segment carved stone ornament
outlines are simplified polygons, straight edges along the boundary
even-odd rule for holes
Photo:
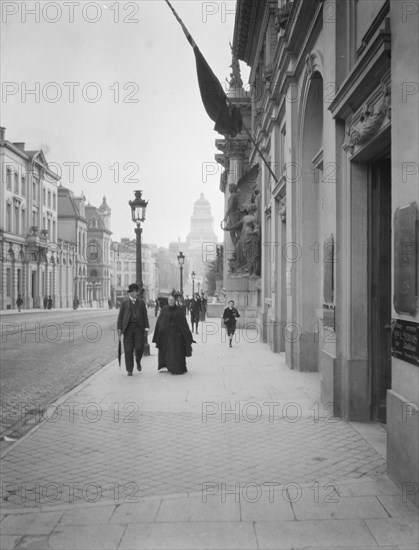
[[[290,2],[286,2],[282,7],[276,7],[272,8],[274,15],[274,21],[276,32],[278,33],[285,29],[287,25],[288,20],[291,9],[292,6]]]
[[[279,200],[278,211],[278,213],[281,219],[281,221],[285,223],[286,221],[286,195]]]
[[[241,140],[227,139],[226,142],[227,145],[225,153],[227,157],[231,158],[232,157],[244,158],[248,150],[248,140]]]
[[[385,85],[383,88],[383,95],[381,103],[378,107],[371,107],[367,103],[363,106],[359,124],[357,128],[351,129],[347,132],[347,138],[344,145],[344,150],[353,153],[355,146],[367,143],[378,131],[386,117],[390,120],[391,118],[391,89],[389,85]]]

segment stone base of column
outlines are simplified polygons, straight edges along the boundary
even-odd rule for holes
[[[248,327],[249,328],[253,327],[259,323],[258,316],[259,308],[258,301],[258,297],[261,287],[261,281],[260,277],[251,277],[245,276],[241,277],[227,276],[225,283],[226,297],[226,308],[229,300],[234,300],[235,306],[238,310],[241,316],[238,320],[237,325],[238,328]]]

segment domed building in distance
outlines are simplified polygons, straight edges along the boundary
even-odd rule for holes
[[[215,247],[218,242],[218,238],[213,227],[213,219],[210,202],[205,198],[202,192],[199,199],[195,201],[191,218],[190,231],[186,238],[186,243],[189,267],[189,273],[194,271],[196,275],[195,281],[202,284],[207,263],[214,259]]]

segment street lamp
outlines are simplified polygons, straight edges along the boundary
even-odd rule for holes
[[[136,232],[136,281],[143,292],[142,269],[141,235],[142,233],[141,222],[145,222],[145,215],[148,202],[143,199],[141,190],[138,190],[134,192],[135,194],[135,201],[128,201],[131,208],[132,220],[136,225],[135,234]]]
[[[183,297],[183,269],[185,258],[185,257],[181,251],[177,257],[179,265],[180,271],[180,292]]]
[[[194,271],[191,272],[192,284],[192,297],[194,297],[194,285],[195,277],[196,275]]]
[[[142,198],[142,191],[139,190],[134,191],[135,199],[129,202],[131,209],[132,220],[136,225],[135,234],[136,232],[136,281],[141,290],[141,298],[143,298],[144,292],[142,277],[142,262],[141,239],[142,230],[141,223],[145,221],[146,208],[149,203]],[[150,347],[147,338],[147,333],[145,336],[144,352],[144,356],[150,356]]]

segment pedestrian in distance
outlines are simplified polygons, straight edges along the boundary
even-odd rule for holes
[[[128,297],[122,303],[118,314],[117,327],[119,341],[121,341],[123,335],[123,344],[125,356],[125,363],[128,376],[133,376],[134,360],[134,353],[138,372],[142,370],[141,360],[143,355],[145,340],[145,334],[149,328],[149,324],[146,306],[144,302],[139,296],[140,287],[135,283],[129,285],[128,290]]]
[[[229,340],[229,347],[232,348],[232,342],[233,336],[235,332],[236,326],[236,319],[241,316],[238,311],[234,306],[236,305],[232,299],[228,303],[228,307],[224,309],[223,316],[223,320],[227,333]]]
[[[194,325],[196,334],[198,334],[198,326],[200,318],[201,310],[201,301],[198,291],[194,296],[190,303],[191,324],[192,328],[192,334],[194,331]]]
[[[186,357],[192,356],[192,343],[195,343],[184,314],[180,307],[176,305],[176,298],[171,294],[168,299],[168,305],[163,307],[158,318],[153,335],[153,341],[158,349],[158,370],[165,368],[173,375],[180,375],[187,372],[186,361]]]
[[[201,322],[205,322],[206,318],[207,304],[207,299],[203,291],[201,294],[201,303],[200,320]]]
[[[155,307],[154,309],[155,313],[155,317],[157,317],[159,312],[159,301],[157,298],[155,302]]]
[[[187,312],[188,310],[189,312],[189,308],[191,300],[190,299],[188,295],[187,294],[184,302]]]
[[[53,297],[49,296],[47,302],[47,306],[48,310],[52,309],[53,303],[52,298]]]
[[[46,295],[43,300],[43,305],[44,309],[47,309],[48,303],[48,298]]]
[[[19,293],[19,295],[16,301],[16,305],[18,309],[18,312],[21,312],[21,309],[23,304],[23,300],[21,295]]]

